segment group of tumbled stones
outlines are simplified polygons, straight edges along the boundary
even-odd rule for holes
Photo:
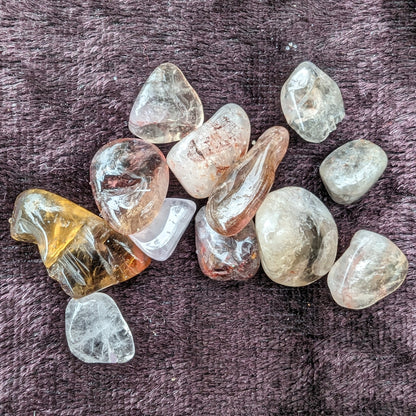
[[[143,86],[132,108],[129,121],[130,131],[137,137],[115,140],[100,148],[92,160],[90,174],[92,191],[102,218],[57,195],[38,189],[27,190],[18,196],[11,221],[11,236],[17,240],[36,243],[48,272],[72,298],[66,309],[66,335],[71,352],[85,362],[122,363],[134,357],[133,337],[115,302],[107,295],[97,291],[135,276],[147,267],[152,259],[163,261],[170,257],[196,211],[196,203],[188,199],[166,198],[169,182],[169,168],[192,198],[209,198],[195,216],[195,236],[198,261],[203,274],[215,280],[246,280],[254,276],[261,265],[269,278],[280,284],[294,287],[307,285],[328,274],[328,286],[335,301],[342,306],[356,310],[368,307],[397,289],[405,278],[408,266],[406,257],[392,241],[374,232],[360,230],[354,236],[347,251],[335,262],[338,244],[338,230],[331,213],[315,195],[300,187],[286,187],[270,192],[275,179],[275,173],[288,148],[289,134],[285,127],[275,126],[265,131],[248,151],[251,124],[244,110],[236,104],[226,104],[204,123],[203,107],[197,94],[179,69],[169,62],[156,68]],[[311,62],[303,62],[296,68],[282,88],[281,105],[288,124],[305,140],[318,143],[326,139],[345,115],[341,93],[335,82]],[[320,165],[321,178],[332,199],[339,204],[349,204],[359,200],[375,183],[387,166],[387,156],[379,146],[366,140],[353,140],[333,151]],[[152,143],[165,143],[177,141],[166,156]]]

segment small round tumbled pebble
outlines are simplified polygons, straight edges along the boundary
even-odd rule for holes
[[[366,140],[361,139],[348,142],[335,150],[326,157],[322,163],[319,170],[322,180],[328,192],[333,200],[338,203],[345,205],[350,204],[360,199],[377,181],[383,173],[387,165],[387,155],[378,145]]]
[[[398,247],[389,239],[379,234],[365,230],[359,230],[353,237],[350,245],[343,255],[338,259],[331,269],[328,275],[328,285],[333,299],[341,306],[352,309],[361,309],[369,307],[398,289],[405,279],[408,269],[408,262],[406,257]]]
[[[124,235],[131,235],[141,230],[153,221],[161,209],[167,193],[169,182],[169,169],[163,153],[154,145],[143,140],[134,138],[126,138],[113,141],[99,149],[93,158],[90,171],[91,185],[95,200],[102,216],[115,230]]]
[[[330,212],[317,197],[305,189],[298,187],[286,187],[269,193],[257,212],[255,219],[257,235],[260,247],[261,262],[264,270],[271,280],[283,285],[294,287],[308,285],[328,273],[335,260],[338,242],[338,233],[336,224]]]

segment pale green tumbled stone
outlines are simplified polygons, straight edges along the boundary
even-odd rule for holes
[[[377,181],[383,173],[387,165],[387,155],[379,146],[367,140],[360,139],[348,142],[335,150],[325,158],[319,169],[320,175],[325,186],[332,199],[337,203],[345,205],[350,204],[360,199]]]

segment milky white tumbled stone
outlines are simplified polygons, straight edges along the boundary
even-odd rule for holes
[[[379,234],[365,230],[360,230],[355,233],[347,250],[335,263],[328,274],[328,284],[332,297],[341,306],[352,309],[362,309],[370,306],[398,289],[405,279],[408,269],[408,262],[406,257],[398,247],[389,239]]]
[[[165,143],[179,140],[198,127],[203,123],[204,117],[202,104],[197,94],[178,67],[171,63],[163,63],[154,70],[143,86],[135,101],[130,114],[129,123],[129,129],[136,136],[148,141],[156,143]]]
[[[339,89],[336,83],[324,72],[311,62],[306,61],[300,64],[292,73],[284,84],[281,91],[281,104],[283,112],[288,123],[304,140],[311,142],[318,143],[324,141],[332,131],[336,130],[336,125],[341,122],[345,115],[343,100]]]
[[[185,137],[170,150],[167,156],[167,162],[171,170],[187,192],[195,198],[205,198],[211,195],[219,180],[232,164],[244,155],[247,151],[250,135],[250,122],[246,113],[240,106],[231,103],[223,106],[206,122],[202,126]]]
[[[113,299],[104,293],[96,292],[80,299],[74,299],[70,300],[66,308],[65,317],[66,337],[70,351],[79,359],[87,363],[124,363],[133,358],[135,351],[134,341],[130,330],[119,309]]]
[[[179,241],[189,224],[196,210],[196,204],[190,200],[174,198],[166,198],[159,213],[149,226],[137,233],[130,236],[131,240],[145,253],[151,258],[158,261],[164,261],[170,257],[174,251]]]
[[[266,274],[275,282],[288,286],[302,286],[310,284],[326,274],[334,263],[337,251],[338,237],[337,227],[331,214],[322,202],[314,195],[305,189],[298,187],[286,187],[269,193],[257,212],[255,219],[257,236],[260,248],[261,263]]]
[[[361,139],[348,142],[336,149],[325,158],[319,169],[320,175],[325,186],[332,199],[339,204],[350,204],[360,199],[377,181],[383,173],[387,165],[387,155],[379,146],[369,141]]]

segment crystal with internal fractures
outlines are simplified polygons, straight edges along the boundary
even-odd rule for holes
[[[304,140],[311,142],[318,143],[324,141],[332,131],[336,130],[336,125],[341,122],[345,115],[343,100],[339,89],[336,83],[326,74],[311,62],[306,61],[300,64],[293,72],[283,86],[281,92],[281,104],[283,112],[288,123]]]
[[[387,155],[378,145],[366,140],[355,140],[346,143],[335,150],[325,158],[319,169],[320,175],[325,186],[332,199],[339,204],[350,204],[360,199],[377,181],[383,173],[387,165]]]
[[[144,254],[126,237],[112,230],[105,221],[92,213],[70,201],[50,192],[38,189],[32,189],[23,192],[16,199],[13,215],[10,220],[11,226],[11,236],[16,240],[37,244],[42,259],[51,278],[58,281],[66,293],[75,298],[80,298],[93,292],[129,279],[143,271],[150,263],[150,259]]]
[[[209,198],[206,207],[206,214],[208,222],[214,230],[223,235],[230,236],[237,234],[246,226],[253,217],[269,191],[274,182],[276,169],[285,155],[289,141],[289,133],[284,127],[272,127],[267,130],[257,141],[250,151],[233,165],[221,180],[221,182]]]
[[[230,166],[247,152],[250,135],[250,122],[246,113],[241,107],[235,104],[227,104],[222,107],[206,122],[198,129],[192,132],[174,146],[167,155],[167,161],[170,168],[187,192],[195,198],[205,198],[211,195],[221,177]]]
[[[256,217],[256,228],[260,249],[261,261],[264,271],[273,281],[286,286],[303,286],[311,283],[328,273],[335,260],[337,251],[338,237],[337,227],[331,214],[322,202],[314,195],[305,189],[297,187],[286,187],[269,193],[257,212]]]
[[[195,235],[198,260],[201,269],[204,274],[212,279],[224,281],[231,280],[247,280],[255,275],[260,265],[260,260],[258,250],[258,245],[253,221],[250,221],[246,227],[237,234],[231,237],[227,237],[219,234],[210,227],[207,221],[205,211],[205,206],[199,210],[195,220]]]
[[[179,140],[198,127],[203,123],[204,116],[201,102],[197,94],[178,67],[171,63],[164,63],[156,68],[143,86],[132,107],[129,120],[129,129],[136,136],[148,141],[156,143],[166,143]]]
[[[406,257],[398,247],[389,239],[379,234],[365,230],[359,230],[352,238],[350,246],[332,267],[328,275],[328,284],[332,297],[341,306],[352,309],[362,309],[372,305],[398,289],[405,279],[408,269],[408,262]]]
[[[91,163],[90,175],[92,188],[94,197],[102,216],[118,232],[125,235],[134,234],[150,224],[160,210],[166,195],[169,183],[169,170],[163,153],[154,145],[139,139],[133,138],[115,140],[104,146],[96,153]]]
[[[65,314],[65,323],[67,343],[71,352],[79,359],[87,363],[124,363],[132,359],[135,353],[135,348],[133,338],[130,329],[113,299],[109,296],[103,293],[95,293],[80,299],[71,299],[67,306]]]
[[[190,200],[174,198],[166,198],[159,213],[149,226],[137,233],[130,235],[131,240],[146,254],[154,260],[164,261],[170,257],[175,249],[179,241],[189,224],[196,210],[196,204]]]

